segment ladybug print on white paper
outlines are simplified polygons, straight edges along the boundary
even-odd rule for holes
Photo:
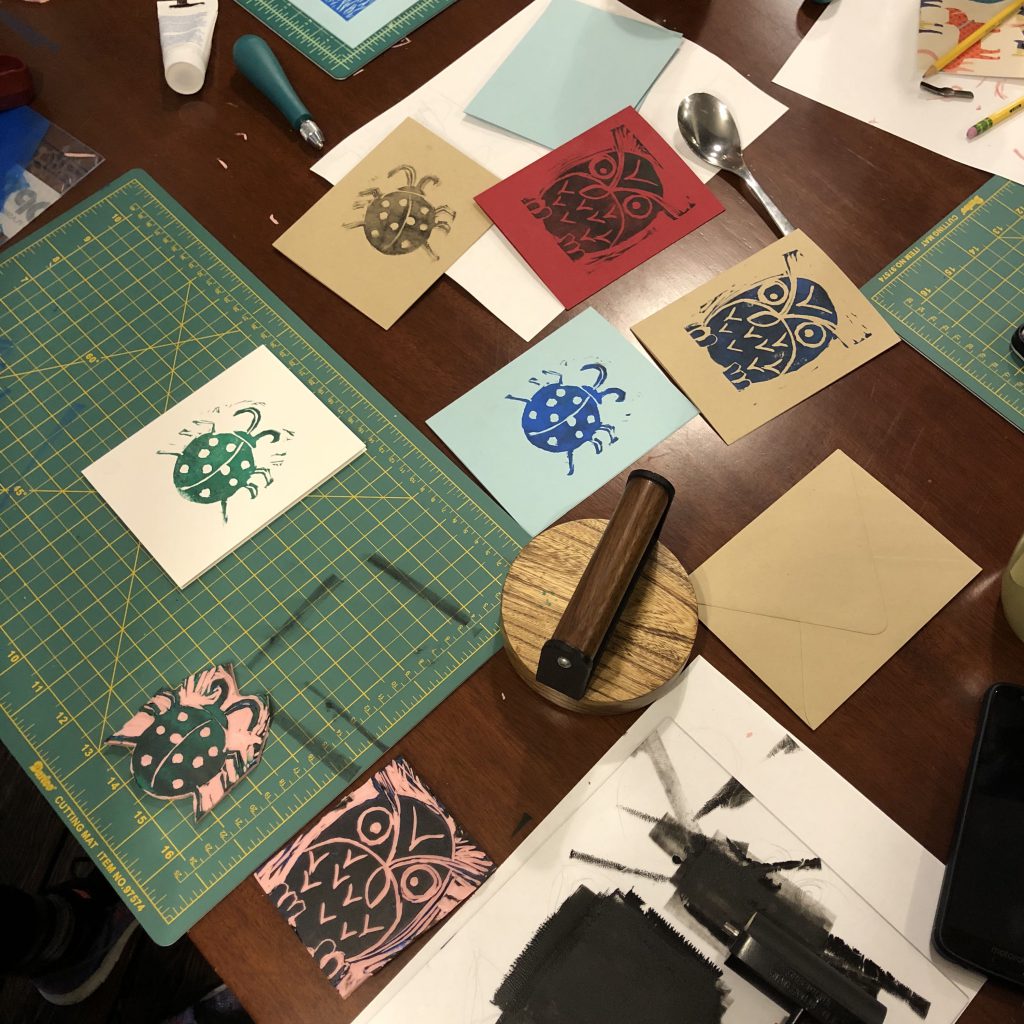
[[[159,691],[124,727],[106,740],[106,745],[126,747],[132,752],[130,769],[136,785],[145,795],[163,800],[191,799],[197,821],[222,799],[228,791],[260,762],[271,722],[270,696],[240,694],[232,665],[215,666],[188,677],[178,688]]]
[[[725,378],[739,391],[796,371],[819,357],[839,336],[839,317],[832,299],[826,289],[816,281],[799,275],[796,268],[800,253],[793,251],[785,254],[786,272],[759,281],[751,286],[717,296],[700,310],[700,321],[686,325],[686,331],[723,370]]]
[[[607,378],[607,369],[601,363],[589,363],[580,367],[580,372],[595,370],[594,384],[566,384],[562,373],[548,370],[541,372],[552,379],[548,384],[535,377],[529,379],[538,389],[529,399],[506,394],[506,399],[524,403],[521,426],[527,440],[540,450],[567,455],[569,477],[574,474],[574,453],[588,442],[599,456],[603,450],[605,442],[597,435],[603,432],[609,445],[618,441],[614,426],[603,421],[600,407],[605,398],[621,404],[626,398],[626,393],[617,387],[600,390]]]
[[[362,228],[367,240],[376,251],[386,255],[405,255],[422,248],[434,261],[440,259],[430,245],[430,236],[435,229],[449,234],[456,212],[446,205],[435,206],[426,198],[425,190],[428,185],[437,187],[442,183],[435,175],[427,175],[417,179],[417,173],[411,165],[401,165],[388,172],[388,179],[402,171],[406,179],[406,184],[385,195],[377,186],[359,192],[359,197],[369,197],[369,202],[354,202],[353,209],[365,209],[364,219],[344,224],[346,229]]]
[[[228,523],[228,500],[243,489],[254,500],[260,492],[256,479],[266,488],[273,483],[272,473],[265,463],[269,457],[267,440],[272,447],[282,441],[282,431],[273,429],[256,432],[261,420],[261,411],[254,405],[249,404],[233,412],[227,429],[220,431],[213,420],[197,420],[192,423],[204,430],[197,437],[192,430],[182,430],[182,434],[191,438],[182,452],[161,451],[156,454],[176,456],[172,473],[175,488],[182,499],[201,504],[220,504],[224,523]],[[284,451],[277,451],[271,464],[280,466]],[[249,417],[248,425],[238,424],[234,417]],[[212,411],[214,415],[221,413],[219,408]]]

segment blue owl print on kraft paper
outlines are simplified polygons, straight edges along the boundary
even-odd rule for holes
[[[568,464],[567,476],[575,473],[574,456],[577,450],[588,443],[593,446],[596,455],[600,455],[606,444],[615,444],[618,440],[614,426],[603,421],[600,406],[606,398],[621,404],[626,398],[626,391],[614,387],[601,390],[608,376],[604,365],[595,362],[581,365],[579,372],[595,371],[595,378],[592,385],[565,383],[563,372],[543,370],[541,374],[552,379],[546,383],[535,376],[528,380],[538,388],[531,397],[525,398],[507,394],[505,399],[524,403],[521,425],[524,436],[532,445],[546,452],[566,455]],[[607,440],[602,439],[598,434],[604,434]]]
[[[847,344],[839,338],[839,317],[828,291],[815,280],[800,276],[797,268],[800,252],[791,251],[785,254],[786,272],[763,279],[744,289],[720,294],[700,309],[700,321],[686,325],[687,332],[722,369],[725,377],[738,391],[794,372],[816,359],[833,343]]]

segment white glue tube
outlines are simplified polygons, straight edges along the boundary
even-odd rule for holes
[[[166,83],[176,92],[186,95],[197,93],[204,83],[218,9],[218,0],[159,0],[157,7],[159,30]]]

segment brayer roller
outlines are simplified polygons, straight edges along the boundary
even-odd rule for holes
[[[602,651],[616,624],[645,563],[655,546],[674,493],[671,483],[659,475],[645,470],[634,470],[629,476],[621,498],[552,636],[542,647],[536,674],[537,681],[577,701],[583,697]]]

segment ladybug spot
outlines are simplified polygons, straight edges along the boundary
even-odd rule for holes
[[[406,224],[409,225],[415,225],[416,221],[414,216],[409,216],[406,220]]]
[[[199,496],[205,498],[210,496],[211,492],[210,488],[204,488],[199,492]]]
[[[187,474],[189,470],[189,466],[186,464],[184,464],[179,467],[179,473]]]
[[[251,463],[247,460],[243,460],[240,465],[242,469],[248,469],[251,465]]]
[[[173,764],[179,764],[183,762],[183,755],[180,753],[173,754],[171,759]]]
[[[233,443],[228,443],[226,446],[226,451],[230,453],[234,451],[237,446]]]
[[[564,397],[567,391],[563,388],[557,388],[555,393],[557,397]]]
[[[177,715],[178,721],[184,722],[188,720],[188,713],[183,711]]]
[[[183,738],[180,733],[172,733],[170,736],[171,743],[176,745],[181,743]]]
[[[211,731],[209,727],[203,727],[200,731],[200,737],[205,738],[209,736]]]
[[[403,208],[407,206],[407,202],[408,202],[406,199],[402,198],[399,202],[399,206]]]
[[[392,222],[388,225],[389,229],[393,231],[397,231],[399,226],[397,222]]]
[[[179,778],[172,781],[172,788],[176,790],[183,788],[184,784],[183,780]]]
[[[143,767],[147,767],[151,764],[153,759],[152,756],[147,754],[148,755],[143,755],[140,759],[140,763]]]
[[[555,413],[551,413],[549,417],[549,422],[554,423],[558,421],[558,415]]]
[[[213,746],[208,749],[208,756],[213,757],[217,756],[218,752],[218,748],[215,746]]]
[[[221,474],[227,476],[230,472],[230,466],[226,464],[222,466],[221,465],[220,470]]]
[[[574,436],[577,438],[583,438],[584,436],[583,432],[578,430],[576,430]]]
[[[596,421],[594,415],[593,417],[592,415],[587,417],[587,422],[589,423],[593,423]]]
[[[529,419],[533,420],[537,419],[538,415],[536,411],[531,411],[528,415]]]
[[[211,437],[208,441],[209,446],[212,448],[218,445],[219,441],[217,437]]]
[[[386,221],[387,219],[387,213],[382,211],[379,215],[379,219],[382,221]]]
[[[235,478],[231,478],[229,481],[229,485],[233,487],[237,486],[238,482],[239,481]]]
[[[197,756],[193,758],[191,763],[193,768],[199,768],[203,766],[204,760],[201,756]]]
[[[382,201],[382,207],[386,208],[390,207],[390,201],[386,199]]]
[[[203,449],[198,453],[200,458],[204,458],[208,457],[210,453],[208,449]]]
[[[581,404],[582,400],[579,396],[573,396],[572,400],[574,405],[577,405]]]
[[[550,437],[546,440],[549,446],[556,446],[558,442],[556,437]]]
[[[548,399],[546,402],[546,406],[550,408],[555,406],[558,404],[556,399]]]
[[[380,233],[378,229],[373,229],[371,232],[371,237],[379,237]]]
[[[212,464],[204,464],[202,468],[204,475],[209,474],[212,470]]]
[[[420,214],[424,216],[426,216],[429,212],[429,208],[424,206],[420,208]]]
[[[575,416],[571,416],[567,418],[567,424],[574,427],[577,421]]]
[[[422,232],[426,232],[428,230],[428,226],[425,224],[420,224],[418,229]]]
[[[166,731],[164,725],[157,726],[155,731],[157,735],[163,735]]]
[[[403,249],[408,249],[410,246],[410,242],[407,240],[403,240],[399,246]]]

